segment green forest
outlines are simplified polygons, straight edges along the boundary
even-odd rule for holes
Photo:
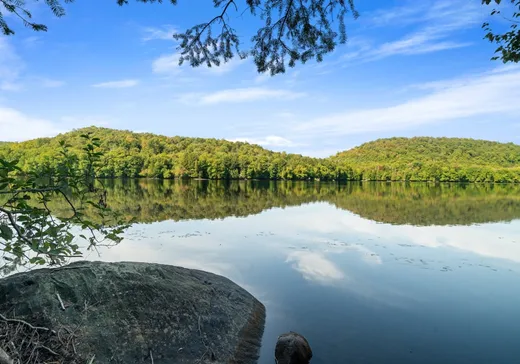
[[[67,143],[79,169],[85,162],[81,156],[82,141],[80,136],[88,132],[101,139],[101,151],[103,155],[100,168],[96,171],[97,177],[104,178],[124,177],[129,178],[143,177],[167,179],[174,178],[239,179],[367,181],[500,182],[520,182],[520,145],[508,144],[480,140],[453,138],[433,138],[427,137],[382,139],[370,142],[328,158],[314,158],[282,152],[275,152],[247,143],[205,138],[172,137],[95,127],[80,129],[51,138],[42,138],[16,143],[0,143],[0,158],[18,161],[23,171],[33,171],[43,175],[53,174],[60,169],[60,141]]]
[[[445,184],[365,182],[325,183],[298,181],[225,181],[126,179],[110,179],[102,182],[106,188],[111,209],[125,217],[139,223],[149,223],[168,220],[177,221],[195,219],[220,219],[232,216],[243,217],[254,215],[271,208],[282,208],[317,202],[327,203],[370,220],[397,225],[408,224],[419,226],[438,225],[464,225],[512,220],[520,218],[520,186],[511,184]],[[66,216],[71,214],[70,206],[64,200],[55,200],[48,203],[57,216]],[[97,210],[87,207],[86,213],[90,219],[97,219]]]

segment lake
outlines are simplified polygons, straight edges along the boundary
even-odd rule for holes
[[[291,330],[301,333],[309,340],[314,353],[313,364],[336,363],[458,363],[463,364],[520,363],[520,185],[485,185],[374,183],[260,182],[117,180],[105,182],[109,192],[108,205],[128,216],[135,216],[138,222],[130,228],[121,244],[89,253],[86,257],[91,260],[156,262],[200,269],[224,275],[247,289],[267,306],[267,318],[260,363],[273,364],[274,345],[279,334]]]

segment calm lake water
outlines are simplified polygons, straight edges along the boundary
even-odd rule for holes
[[[273,364],[274,345],[278,334],[291,330],[296,331],[307,337],[314,352],[313,364],[334,363],[427,363],[509,364],[520,363],[520,186],[504,185],[450,185],[366,183],[347,184],[250,182],[164,181],[108,181],[109,204],[115,209],[137,218],[139,222],[131,228],[120,245],[87,255],[87,259],[111,261],[143,261],[177,265],[205,270],[224,275],[247,289],[267,306],[267,319],[260,364]]]

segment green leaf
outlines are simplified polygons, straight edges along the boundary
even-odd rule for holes
[[[45,264],[45,259],[41,257],[34,257],[30,259],[30,263],[32,264],[36,264],[41,265]]]
[[[4,224],[0,224],[0,237],[6,240],[11,240],[13,237],[13,233],[12,229],[8,226]]]

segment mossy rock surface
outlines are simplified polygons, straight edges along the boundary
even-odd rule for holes
[[[158,364],[211,363],[235,363],[245,364],[257,362],[265,320],[265,307],[245,290],[226,278],[206,272],[159,264],[127,262],[114,263],[94,262],[77,262],[61,268],[41,269],[14,275],[0,280],[0,313],[8,318],[16,318],[63,333],[73,332],[75,355],[86,362],[95,355],[95,363],[152,363]],[[64,304],[65,310],[60,305],[58,294]]]

